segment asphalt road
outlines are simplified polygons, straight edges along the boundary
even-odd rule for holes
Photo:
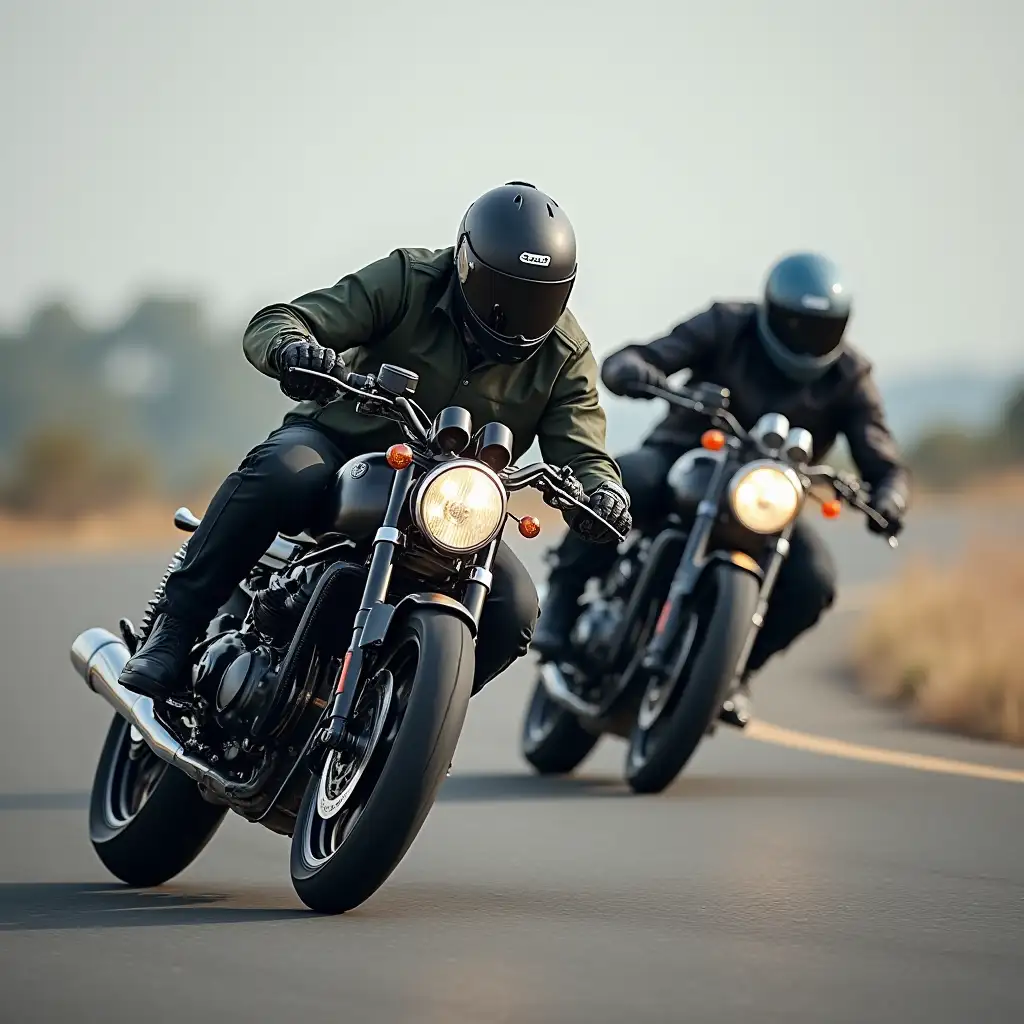
[[[140,892],[115,885],[91,852],[86,833],[86,794],[110,712],[72,673],[67,648],[78,630],[138,612],[166,558],[154,556],[13,561],[0,566],[0,650],[0,1022],[200,1022],[334,1020],[349,1022],[714,1022],[1024,1021],[1024,786],[890,765],[781,746],[767,726],[759,739],[724,730],[703,746],[679,783],[659,797],[635,798],[619,783],[623,745],[606,740],[573,780],[543,781],[531,776],[517,754],[517,732],[530,678],[529,665],[514,670],[474,700],[451,779],[406,860],[376,897],[344,918],[318,918],[303,909],[289,887],[287,840],[233,818],[189,871],[163,890]],[[758,717],[775,726],[875,746],[1024,771],[1024,753],[909,728],[897,716],[865,704],[835,673],[836,658],[866,585],[916,553],[952,551],[965,533],[957,517],[932,515],[893,554],[852,522],[824,526],[833,536],[848,600],[814,633],[768,669],[756,689]],[[1019,526],[1009,517],[997,527],[1019,537]]]

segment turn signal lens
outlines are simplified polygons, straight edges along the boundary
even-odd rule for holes
[[[725,446],[726,440],[724,433],[720,430],[712,429],[704,432],[701,437],[701,444],[704,449],[711,451],[719,451]]]
[[[519,521],[518,528],[519,532],[523,537],[531,539],[537,537],[541,531],[541,525],[538,519],[532,516],[525,516]]]
[[[408,467],[413,461],[413,453],[410,447],[405,444],[394,444],[386,451],[386,460],[389,466],[397,471]]]
[[[823,517],[831,519],[837,518],[840,514],[841,510],[841,502],[838,500],[831,500],[822,503],[821,509]]]

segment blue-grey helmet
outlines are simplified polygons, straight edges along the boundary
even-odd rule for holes
[[[802,252],[788,255],[777,261],[769,272],[759,313],[759,335],[770,359],[785,374],[796,381],[807,382],[822,376],[840,356],[845,330],[852,311],[852,301],[835,264],[824,255]]]

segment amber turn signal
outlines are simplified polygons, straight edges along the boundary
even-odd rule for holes
[[[823,517],[831,519],[837,518],[840,514],[841,508],[841,504],[839,500],[831,500],[822,503],[821,509]]]
[[[539,535],[541,531],[541,525],[538,519],[532,516],[525,516],[518,522],[518,530],[522,536],[531,539]]]
[[[408,467],[413,461],[413,453],[410,447],[405,444],[394,444],[386,451],[386,460],[389,466],[397,471]]]
[[[724,433],[721,430],[711,429],[704,432],[701,437],[701,444],[704,449],[711,451],[719,451],[725,446],[726,440]]]

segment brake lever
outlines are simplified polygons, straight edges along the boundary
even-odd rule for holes
[[[366,401],[376,401],[388,407],[394,403],[387,397],[357,388],[338,377],[302,367],[289,367],[286,371],[290,379],[296,376],[315,379],[331,385],[338,391],[344,393],[326,401],[330,402],[340,397],[352,397]],[[372,377],[368,378],[372,383]]]
[[[550,485],[552,490],[558,491],[557,497],[578,508],[586,515],[597,522],[608,531],[620,542],[626,540],[626,535],[621,533],[613,527],[609,523],[599,516],[586,504],[573,497],[556,485]]]

